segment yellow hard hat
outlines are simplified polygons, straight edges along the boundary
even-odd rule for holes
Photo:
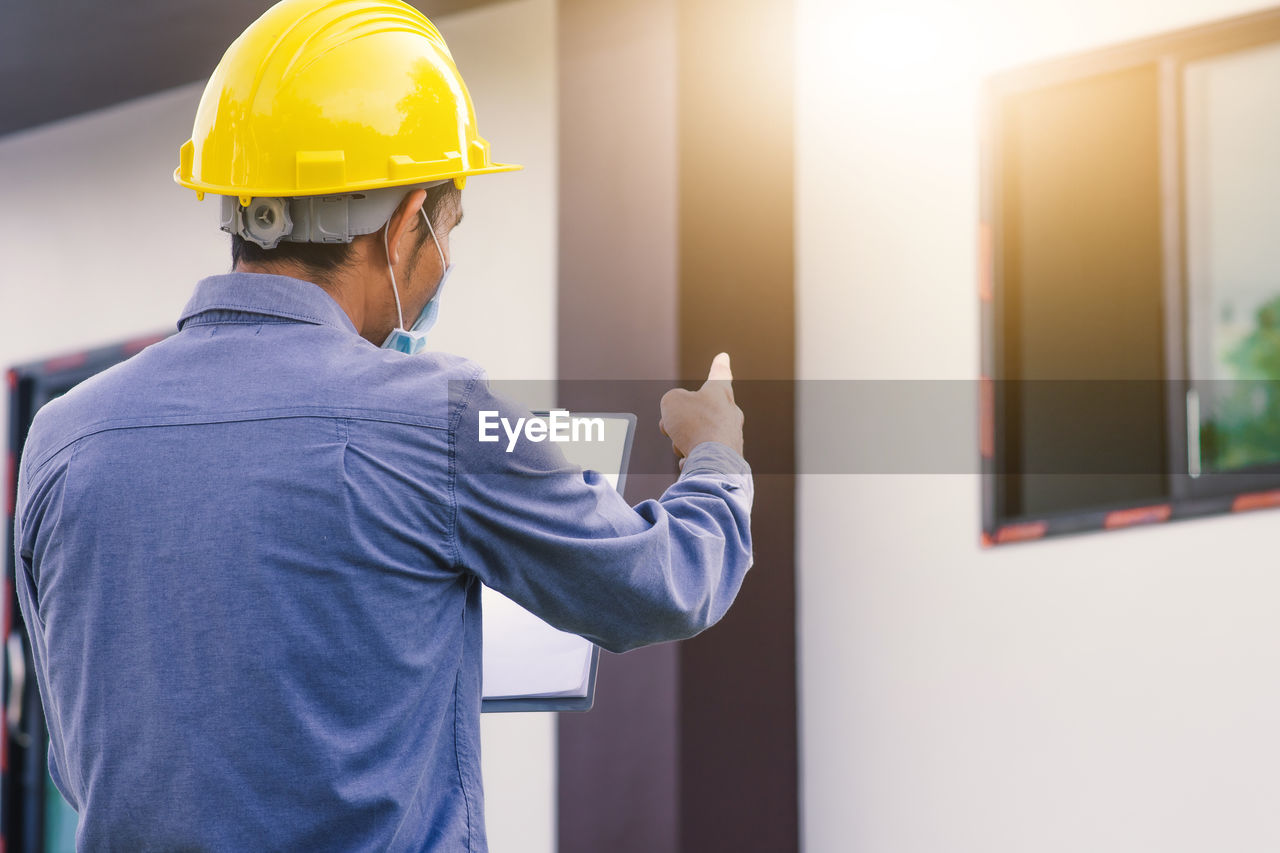
[[[427,183],[452,178],[461,189],[467,176],[515,170],[521,166],[491,162],[488,142],[477,134],[473,104],[441,34],[425,16],[399,0],[282,0],[264,13],[227,50],[204,90],[190,139],[181,148],[175,180],[201,197],[206,193],[237,197],[246,207],[252,197],[320,196]]]

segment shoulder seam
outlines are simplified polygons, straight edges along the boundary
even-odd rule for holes
[[[102,433],[121,430],[252,422],[257,421],[313,418],[356,420],[391,423],[434,429],[445,429],[439,419],[401,413],[323,408],[319,411],[305,411],[306,407],[294,407],[289,409],[254,412],[229,412],[220,417],[199,416],[195,417],[174,416],[166,417],[118,419],[103,421],[82,429],[33,460],[31,473],[36,474],[55,457],[68,448],[86,438]]]
[[[458,539],[458,506],[456,485],[457,481],[457,431],[463,411],[469,403],[476,384],[484,373],[483,368],[477,367],[466,386],[456,412],[451,414],[450,424],[447,433],[448,459],[448,485],[451,508],[450,539],[452,555],[452,570],[461,573],[461,557]]]

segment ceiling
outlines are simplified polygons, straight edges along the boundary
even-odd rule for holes
[[[246,26],[273,3],[267,0],[42,0],[3,0],[0,4],[0,136],[205,78],[211,73],[225,48]],[[433,17],[484,5],[494,0],[426,0],[413,4]]]

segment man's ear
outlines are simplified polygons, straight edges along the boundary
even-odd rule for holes
[[[393,266],[399,262],[399,246],[401,240],[418,219],[420,211],[427,195],[426,190],[422,189],[416,189],[406,195],[392,215],[386,226],[387,232],[387,245],[388,259]]]

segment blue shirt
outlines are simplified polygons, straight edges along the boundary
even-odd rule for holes
[[[615,651],[692,636],[717,621],[731,604],[752,561],[749,515],[754,488],[746,460],[722,443],[699,444],[664,497],[631,506],[598,474],[570,466],[552,443],[479,442],[478,411],[496,411],[513,421],[529,412],[491,392],[481,368],[442,352],[407,357],[363,341],[339,305],[317,285],[287,277],[236,273],[201,280],[174,336],[78,386],[37,413],[22,459],[16,535],[17,585],[50,732],[50,771],[59,790],[81,816],[77,847],[92,850],[485,851],[478,734],[481,699],[481,582],[556,625]]]

